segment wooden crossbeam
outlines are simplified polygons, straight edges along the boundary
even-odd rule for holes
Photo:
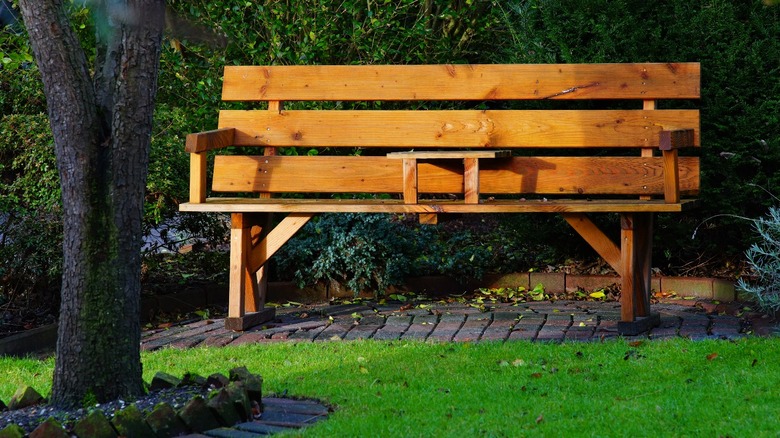
[[[652,200],[648,201],[624,199],[614,200],[553,199],[549,200],[505,200],[483,201],[479,204],[466,204],[462,201],[440,201],[426,200],[415,205],[405,203],[401,200],[369,199],[285,199],[281,198],[267,199],[243,198],[207,198],[206,203],[184,203],[179,206],[180,211],[193,212],[223,212],[227,213],[242,212],[313,213],[407,213],[411,214],[430,213],[438,214],[443,213],[619,213],[642,212],[674,212],[689,211],[698,206],[699,200],[685,199],[675,204],[666,203],[662,200]]]

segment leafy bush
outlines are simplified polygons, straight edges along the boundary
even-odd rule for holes
[[[438,226],[420,225],[414,216],[359,214],[330,214],[319,216],[309,223],[278,252],[272,260],[275,264],[274,276],[278,279],[294,279],[301,286],[313,284],[322,280],[333,280],[342,283],[355,292],[368,291],[382,293],[390,286],[401,286],[408,276],[445,275],[464,283],[481,279],[485,274],[525,271],[534,266],[548,262],[553,255],[546,250],[548,246],[532,221],[522,221],[523,217],[500,215],[465,215],[460,218],[449,218]]]
[[[0,295],[10,301],[33,290],[43,293],[51,292],[50,286],[57,283],[60,271],[62,228],[59,180],[53,152],[53,143],[46,115],[7,115],[0,120],[0,170],[0,261]],[[44,301],[54,305],[57,294],[53,293]]]
[[[742,278],[738,279],[737,286],[749,299],[756,302],[761,309],[765,311],[777,312],[780,308],[780,208],[771,207],[767,216],[753,220],[753,226],[760,239],[758,243],[752,244],[745,254],[748,263],[755,277],[755,281],[749,282]]]
[[[299,284],[312,284],[320,280],[334,280],[344,284],[354,292],[383,290],[392,285],[400,284],[411,271],[434,237],[427,226],[415,229],[401,225],[396,216],[373,214],[331,214],[318,216],[282,248],[275,258],[279,272],[292,273]]]

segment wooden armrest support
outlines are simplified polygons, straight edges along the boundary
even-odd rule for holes
[[[188,134],[186,138],[186,142],[185,151],[191,153],[198,153],[230,146],[234,144],[235,128],[223,128],[221,129],[198,133]]]
[[[678,130],[664,130],[660,132],[659,150],[664,151],[668,151],[681,148],[694,146],[694,129],[680,129]]]

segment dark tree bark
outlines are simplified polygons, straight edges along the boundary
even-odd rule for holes
[[[85,55],[72,29],[62,0],[21,0],[21,9],[44,84],[61,183],[64,218],[64,260],[58,340],[51,403],[60,406],[74,406],[93,399],[100,402],[143,394],[140,355],[140,283],[143,204],[164,17],[164,0],[91,1],[98,25],[96,64],[92,75]]]

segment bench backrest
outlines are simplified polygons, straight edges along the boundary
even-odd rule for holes
[[[216,156],[212,190],[217,192],[400,193],[403,189],[401,160],[389,160],[383,155],[390,150],[467,148],[472,149],[535,149],[511,158],[480,163],[480,192],[484,194],[591,195],[637,195],[647,197],[669,194],[669,180],[665,181],[665,159],[654,151],[699,145],[699,111],[695,109],[658,109],[658,101],[700,98],[700,67],[698,63],[638,64],[351,66],[232,66],[224,69],[223,101],[266,101],[267,110],[220,110],[218,131],[207,137],[188,138],[187,150],[193,154],[194,198],[205,199],[205,152],[228,146],[260,147],[262,156]],[[418,190],[422,193],[463,193],[462,163],[420,162]],[[514,100],[600,101],[587,109],[581,103],[555,104],[551,108],[527,110],[501,109],[434,110],[417,109],[432,101],[510,101]],[[400,101],[408,110],[345,110],[341,109],[319,110],[283,110],[285,101]],[[696,194],[699,189],[699,158],[677,157],[675,152],[677,194]],[[274,154],[278,147],[329,148],[361,148],[363,156],[286,156]],[[609,150],[636,149],[635,157]],[[539,157],[543,149],[555,149],[551,156]],[[625,101],[637,102],[629,110]],[[562,156],[561,147],[569,152]]]

